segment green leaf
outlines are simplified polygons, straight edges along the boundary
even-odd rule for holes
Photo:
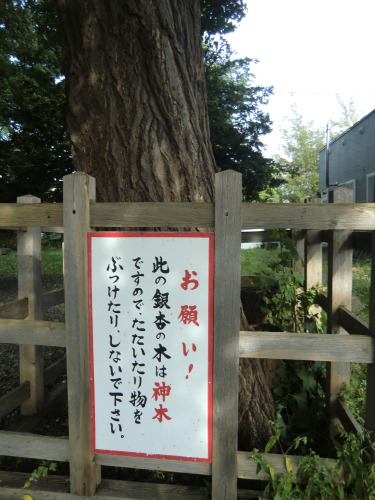
[[[293,468],[291,459],[289,458],[291,457],[285,457],[285,466],[288,473],[289,473],[293,472]]]
[[[276,476],[275,475],[275,471],[273,467],[271,466],[269,466],[269,474],[271,478],[272,481],[274,481]]]
[[[317,386],[317,382],[314,377],[310,375],[306,369],[302,368],[297,372],[297,376],[302,380],[303,384],[303,391],[307,391],[314,390]]]
[[[264,453],[268,453],[275,445],[278,442],[279,436],[275,435],[270,438],[265,447]]]
[[[306,393],[302,392],[303,393],[293,394],[292,397],[297,403],[298,408],[301,409],[306,407]]]
[[[293,275],[295,279],[296,279],[298,283],[302,285],[304,283],[304,279],[302,275],[298,272],[297,271],[293,271]]]

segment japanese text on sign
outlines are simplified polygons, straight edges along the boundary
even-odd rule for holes
[[[94,452],[211,461],[212,414],[213,248],[213,235],[205,233],[88,233],[89,255],[90,337],[92,435]]]

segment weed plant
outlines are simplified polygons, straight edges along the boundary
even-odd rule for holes
[[[277,413],[277,422],[273,424],[274,432],[263,453],[255,449],[252,457],[257,463],[258,469],[268,473],[270,480],[262,498],[293,499],[332,499],[375,499],[375,465],[372,459],[375,452],[375,444],[370,442],[370,436],[357,436],[342,432],[340,446],[334,449],[327,433],[328,425],[325,407],[325,395],[318,381],[324,376],[325,364],[320,362],[281,361],[277,369],[272,389]],[[270,325],[284,331],[321,333],[325,331],[325,318],[315,316],[311,307],[317,291],[303,292],[303,277],[293,270],[292,261],[299,258],[290,239],[285,232],[273,231],[270,235],[279,242],[267,251],[256,249],[257,258],[251,262],[250,252],[254,255],[256,250],[248,251],[243,258],[243,271],[254,276],[253,281],[263,295],[263,313],[267,312]],[[358,422],[363,426],[366,388],[365,365],[352,364],[351,384],[343,389],[342,396],[349,405]],[[364,305],[358,307],[363,319],[368,313],[370,274],[370,260],[361,258],[355,260],[353,267],[353,292]],[[267,462],[265,454],[276,448],[284,455],[286,474],[277,475],[275,469]],[[288,452],[301,455],[298,465],[298,470],[294,472]],[[338,458],[336,467],[321,460],[319,455]]]
[[[321,436],[321,425],[313,425],[317,416],[319,422],[324,413],[323,408],[324,394],[317,380],[324,375],[324,364],[318,362],[314,363],[282,361],[277,370],[273,390],[276,407],[284,416],[284,422],[281,427],[281,437],[289,442],[296,437],[296,432],[305,432],[309,440],[309,445],[316,449],[317,441],[321,441],[319,453],[324,447],[325,439],[314,438],[314,435]],[[275,247],[264,249],[259,248],[242,251],[242,274],[259,275],[268,276],[282,267],[282,275],[284,279],[289,276],[289,285],[293,285],[294,277],[291,268],[291,261],[294,254],[285,252],[284,243],[294,252],[292,240],[285,240],[285,235],[281,235],[281,242]],[[371,261],[367,254],[356,254],[353,263],[353,312],[359,316],[363,321],[368,321],[368,312],[371,272]],[[351,381],[350,385],[345,386],[341,395],[361,425],[364,421],[366,386],[366,366],[352,363],[351,368]],[[295,283],[297,288],[296,292],[289,292],[289,298],[293,299],[285,302],[283,295],[279,296],[280,302],[284,302],[285,307],[288,312],[278,314],[285,317],[287,323],[293,315],[290,311],[294,309],[293,295],[298,292],[298,278]],[[310,322],[305,320],[305,326],[308,331],[315,331],[316,323],[314,319]],[[323,252],[323,272],[327,273],[327,254]],[[303,298],[303,307],[309,307],[309,299]],[[266,293],[270,282],[264,282]],[[280,232],[276,232],[274,236],[280,239]],[[283,283],[273,278],[273,283]],[[272,302],[268,301],[267,307],[272,307]],[[274,320],[277,324],[279,320],[276,315]],[[280,324],[287,327],[283,319]],[[324,329],[324,319],[320,331]],[[289,328],[283,328],[288,330],[294,325],[289,324]],[[283,259],[278,258],[281,252]]]
[[[359,259],[359,258],[354,259],[353,266],[353,311],[363,320],[367,322],[369,321],[370,284],[371,280],[371,261],[369,257]],[[357,297],[359,301],[356,300]]]
[[[281,437],[278,425],[274,424],[274,433],[267,444],[263,453],[256,449],[250,458],[257,463],[257,472],[262,471],[266,472],[270,479],[260,500],[266,500],[273,498],[280,500],[294,499],[299,500],[335,499],[344,500],[373,500],[375,496],[375,464],[372,459],[375,449],[375,443],[371,442],[369,434],[362,436],[346,433],[341,433],[341,444],[337,446],[336,453],[337,462],[333,464],[327,460],[323,460],[311,449],[298,460],[297,471],[293,466],[289,453],[298,454],[301,446],[306,447],[308,438],[300,436],[294,439],[290,447],[284,451],[281,441]],[[276,447],[283,456],[286,473],[277,475],[275,468],[267,461],[265,454]]]
[[[366,393],[366,377],[367,369],[365,364],[355,364],[351,364],[350,385],[345,383],[340,395],[346,404],[347,403],[351,411],[360,425],[364,427],[365,419]]]

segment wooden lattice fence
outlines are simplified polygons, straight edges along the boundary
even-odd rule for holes
[[[348,367],[351,362],[368,363],[366,427],[375,431],[375,398],[374,337],[375,331],[374,270],[372,276],[370,315],[370,325],[366,325],[350,312],[352,231],[371,231],[375,234],[375,204],[352,204],[339,193],[332,204],[311,203],[282,205],[241,203],[241,176],[233,172],[224,172],[216,175],[215,203],[95,203],[95,180],[79,172],[64,178],[64,204],[42,204],[32,197],[20,198],[18,204],[0,204],[0,227],[18,230],[19,276],[19,299],[0,306],[0,342],[20,344],[20,386],[0,399],[0,417],[21,406],[25,430],[31,428],[36,415],[46,413],[65,390],[64,384],[45,396],[45,380],[51,381],[64,371],[65,358],[44,371],[41,353],[41,345],[66,347],[69,426],[69,437],[59,438],[18,431],[0,430],[0,455],[66,462],[70,465],[70,477],[49,477],[33,486],[29,493],[39,500],[93,497],[101,500],[133,498],[205,498],[205,491],[189,487],[101,480],[101,466],[110,466],[187,473],[208,476],[212,479],[212,497],[216,499],[252,498],[251,491],[237,491],[237,479],[267,479],[263,473],[256,475],[256,464],[249,460],[249,453],[237,451],[237,419],[239,357],[252,358],[315,360],[328,361],[327,399],[333,425],[338,419],[350,430],[358,431],[359,427],[348,409],[337,397],[343,382],[348,380]],[[211,463],[124,456],[93,454],[91,450],[88,352],[87,265],[86,233],[95,228],[184,228],[188,227],[213,228],[215,241],[213,443],[213,458]],[[305,242],[306,282],[309,288],[321,280],[321,249],[323,240],[328,233],[329,247],[329,283],[328,298],[321,297],[320,302],[328,311],[328,335],[277,333],[259,331],[241,332],[239,311],[241,280],[240,270],[241,230],[271,228],[295,229]],[[64,290],[42,295],[40,285],[40,234],[42,230],[64,231]],[[25,492],[22,486],[28,474],[0,471],[0,499],[19,499]],[[41,320],[42,310],[65,301],[65,323],[52,323]],[[283,458],[270,454],[267,458],[279,472],[285,471]],[[243,243],[259,237],[251,233],[242,233]],[[292,463],[296,466],[298,458],[292,457]]]

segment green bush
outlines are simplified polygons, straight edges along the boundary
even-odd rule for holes
[[[361,436],[350,433],[341,433],[342,443],[336,449],[336,466],[326,460],[322,460],[314,451],[310,450],[298,460],[297,471],[293,470],[292,462],[288,454],[291,452],[298,453],[301,445],[306,446],[307,442],[307,437],[297,437],[289,448],[284,452],[281,442],[281,434],[277,427],[274,423],[274,434],[267,444],[263,453],[256,449],[250,458],[257,463],[257,472],[262,470],[268,474],[270,480],[263,493],[261,500],[267,500],[271,498],[282,500],[296,499],[301,500],[336,499],[371,500],[375,499],[375,465],[373,458],[375,451],[375,443],[371,442],[369,434]],[[277,445],[283,455],[286,470],[285,474],[277,474],[273,466],[267,462],[266,454],[271,450]]]

